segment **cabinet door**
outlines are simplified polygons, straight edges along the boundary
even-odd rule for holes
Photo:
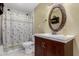
[[[46,40],[47,46],[46,50],[47,48],[47,56],[56,56],[56,50],[57,52],[56,48],[57,50],[56,43],[49,40]]]
[[[58,42],[56,44],[57,46],[57,48],[56,51],[57,49],[56,54],[58,56],[64,56],[64,43]]]
[[[35,55],[38,56],[46,56],[47,51],[46,50],[46,45],[47,45],[44,39],[43,38],[35,37]]]
[[[44,54],[44,49],[42,45],[42,39],[41,39],[37,37],[35,37],[35,56],[43,56]]]
[[[43,56],[47,56],[47,45],[45,40],[43,39],[41,43],[42,51],[43,52]]]
[[[43,52],[42,47],[38,46],[35,46],[35,56],[43,56]]]
[[[47,44],[47,49],[46,47],[47,51],[47,56],[63,56],[64,54],[64,44],[59,42],[48,40],[46,40]]]

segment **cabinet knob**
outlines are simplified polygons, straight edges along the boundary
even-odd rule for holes
[[[45,42],[42,42],[42,47],[45,48]]]

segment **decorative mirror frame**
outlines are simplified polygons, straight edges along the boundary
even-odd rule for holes
[[[49,26],[54,33],[55,33],[61,30],[64,26],[66,22],[66,12],[64,7],[60,4],[53,4],[53,6],[51,10],[50,11],[48,19]],[[54,29],[51,24],[51,21],[50,21],[52,13],[55,8],[59,8],[61,12],[62,16],[62,20],[61,23],[57,29]]]

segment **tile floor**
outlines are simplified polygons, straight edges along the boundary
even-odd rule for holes
[[[0,56],[34,56],[34,49],[30,54],[30,50],[29,53],[26,53],[25,50],[21,49],[10,50],[9,52],[4,52],[3,50],[3,46],[0,46]]]

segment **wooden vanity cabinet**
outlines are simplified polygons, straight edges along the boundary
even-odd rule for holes
[[[72,40],[67,43],[63,43],[56,41],[43,38],[39,37],[36,37],[35,35],[35,56],[72,56],[73,54],[73,40]]]

